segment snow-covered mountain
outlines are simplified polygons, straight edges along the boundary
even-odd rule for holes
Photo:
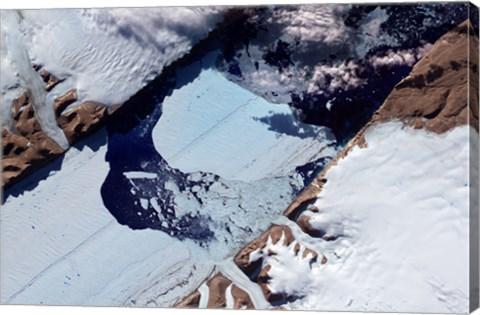
[[[246,246],[235,258],[235,262],[253,280],[260,284],[272,305],[282,305],[287,308],[352,311],[441,312],[467,312],[475,308],[475,296],[478,292],[478,283],[470,283],[469,270],[475,269],[475,259],[470,260],[469,244],[476,241],[471,238],[470,223],[478,221],[478,183],[467,170],[478,173],[478,162],[475,158],[478,145],[478,38],[468,20],[440,38],[406,78],[399,83],[370,121],[346,146],[313,183],[292,204],[284,214],[291,219],[278,220],[261,238]],[[471,90],[466,83],[471,80]],[[309,254],[300,254],[307,249]]]
[[[468,88],[478,86],[478,26],[464,21],[478,13],[466,3],[413,5],[311,5],[255,7],[2,11],[2,182],[5,186],[1,213],[0,302],[8,304],[35,304],[309,309],[322,310],[465,312],[469,310],[469,225],[473,220],[471,192],[477,186],[469,177],[469,170],[475,170],[471,153],[478,131],[478,90]]]

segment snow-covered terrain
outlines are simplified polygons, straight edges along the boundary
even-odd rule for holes
[[[30,72],[20,70],[32,63],[40,65],[60,79],[64,81],[40,100],[47,105],[50,116],[43,115],[38,117],[45,132],[54,139],[61,137],[54,135],[60,131],[50,128],[48,122],[54,121],[52,106],[54,99],[71,89],[76,89],[78,100],[70,106],[75,106],[87,100],[95,101],[107,105],[120,105],[162,72],[163,68],[187,53],[195,43],[206,36],[223,17],[225,10],[213,7],[204,8],[164,7],[160,8],[96,9],[69,9],[2,11],[2,69],[2,97],[1,101],[2,125],[8,125],[8,119],[11,107],[11,101],[25,91],[33,88],[25,74]],[[21,59],[26,53],[31,59],[28,63]],[[12,37],[20,31],[22,36]],[[26,52],[19,54],[19,49]]]
[[[34,69],[27,48],[27,44],[20,31],[21,16],[14,11],[2,12],[1,17],[3,26],[5,24],[9,26],[8,32],[5,36],[5,45],[9,51],[6,58],[10,58],[11,63],[10,68],[6,72],[6,84],[2,84],[2,94],[6,93],[10,87],[14,89],[19,85],[29,92],[36,115],[41,126],[48,136],[64,149],[68,148],[68,142],[64,134],[60,129],[56,122],[53,108],[53,102],[47,102],[47,93],[44,87],[44,83],[41,77]],[[11,90],[6,97],[6,107],[11,106],[11,98],[14,94]],[[11,67],[17,71],[17,76],[20,82],[18,84],[11,76]],[[6,61],[2,66],[2,72],[4,67],[9,68]],[[3,80],[3,72],[2,74],[2,82]],[[8,114],[7,110],[4,114]]]
[[[292,308],[346,311],[424,312],[453,313],[467,313],[469,305],[469,182],[468,173],[469,127],[462,126],[440,135],[403,126],[401,122],[389,122],[369,128],[366,133],[367,148],[356,147],[326,173],[327,182],[314,204],[319,210],[318,214],[308,211],[302,213],[311,217],[310,223],[315,229],[338,239],[331,241],[311,237],[302,232],[297,225],[288,220],[278,221],[290,226],[299,242],[327,257],[327,263],[309,265],[308,259],[301,259],[293,254],[294,243],[288,248],[274,248],[278,255],[269,257],[265,263],[272,265],[269,274],[272,278],[269,286],[272,292],[284,292],[299,299],[287,305]],[[271,246],[281,247],[281,242]]]

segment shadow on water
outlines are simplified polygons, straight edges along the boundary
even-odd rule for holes
[[[284,113],[278,113],[268,116],[253,119],[268,125],[268,129],[277,133],[280,134],[297,137],[303,139],[310,138],[314,138],[318,135],[319,131],[319,127],[313,125],[303,124],[299,121],[295,119],[293,115]]]

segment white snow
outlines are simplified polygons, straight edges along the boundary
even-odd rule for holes
[[[468,313],[469,271],[469,211],[468,203],[469,183],[468,174],[469,126],[460,126],[442,135],[405,127],[400,122],[390,122],[369,128],[365,135],[368,148],[355,147],[326,174],[327,181],[314,205],[321,209],[319,213],[308,212],[313,226],[339,238],[329,242],[307,236],[291,221],[285,223],[291,227],[297,239],[306,246],[326,256],[328,260],[326,265],[315,264],[311,267],[304,261],[299,261],[286,249],[266,261],[273,266],[269,274],[273,279],[270,285],[271,291],[293,293],[303,298],[289,304],[290,308],[344,311],[424,312],[447,313]]]
[[[251,299],[255,309],[264,310],[271,308],[271,306],[267,300],[266,300],[262,290],[259,286],[250,280],[238,267],[234,262],[233,259],[228,259],[217,265],[218,270],[226,277],[232,281],[237,287],[243,290],[248,293]]]
[[[6,30],[4,31],[5,22],[0,25],[0,87],[1,91],[0,106],[0,126],[8,126],[11,120],[12,108],[10,105],[4,107],[4,104],[11,104],[14,99],[22,92],[19,88],[20,84],[16,69],[11,56],[8,55]],[[0,17],[3,21],[4,12],[0,11]]]
[[[155,147],[171,166],[186,173],[198,171],[210,172],[221,176],[226,179],[250,182],[268,177],[286,176],[299,166],[315,160],[323,156],[334,156],[335,150],[327,146],[335,141],[328,128],[304,124],[295,119],[291,110],[287,104],[272,104],[226,79],[214,68],[201,69],[201,64],[211,63],[215,53],[203,60],[179,71],[178,78],[185,78],[191,73],[201,72],[193,81],[173,91],[172,95],[164,99],[162,110],[162,115],[152,133]]]
[[[108,106],[121,104],[161,73],[164,67],[186,54],[196,42],[205,37],[221,20],[226,9],[213,7],[160,7],[158,8],[80,9],[28,10],[2,12],[2,47],[1,54],[2,86],[1,112],[3,117],[8,117],[12,100],[26,90],[32,88],[32,80],[25,81],[27,72],[20,70],[30,67],[32,63],[39,64],[59,78],[65,80],[46,95],[46,110],[51,111],[51,115],[37,115],[40,123],[49,136],[63,146],[64,135],[50,124],[54,119],[52,105],[55,98],[75,87],[78,99],[70,108],[88,100],[99,102]],[[4,21],[4,15],[19,16],[18,22],[12,19]],[[25,50],[25,54],[19,55],[16,46]],[[26,54],[30,60],[17,59]],[[3,118],[1,124],[8,124],[8,118]],[[20,36],[14,36],[17,32]]]
[[[267,228],[273,219],[281,215],[293,196],[293,185],[298,185],[299,181],[288,176],[267,178],[249,182],[233,181],[220,178],[206,190],[199,187],[195,190],[202,204],[190,195],[180,192],[173,182],[166,183],[174,193],[175,210],[179,216],[188,212],[207,216],[211,219],[209,225],[216,237],[204,248],[190,240],[180,241],[161,231],[135,230],[119,225],[104,206],[100,192],[102,183],[107,175],[109,168],[105,161],[106,145],[102,143],[97,151],[93,152],[86,144],[80,152],[74,148],[67,152],[59,170],[52,172],[34,188],[28,189],[18,196],[9,196],[1,210],[1,302],[8,304],[118,305],[170,306],[199,286],[215,266],[238,286],[251,294],[256,306],[264,308],[268,306],[259,289],[230,261],[230,257],[245,244]],[[157,178],[158,174],[126,171],[122,174],[131,181]],[[160,212],[159,203],[155,197],[135,200],[144,208],[150,204]],[[186,176],[188,180],[213,180],[213,174],[192,173]],[[87,141],[104,142],[105,133]],[[222,173],[221,164],[217,169]]]
[[[21,11],[25,18],[24,22],[32,42],[31,50],[33,60],[55,74],[62,78],[71,76],[73,87],[77,88],[79,101],[94,100],[107,105],[121,104],[161,72],[164,67],[188,52],[194,43],[206,36],[209,32],[223,16],[222,11],[215,8],[203,8],[161,7],[159,8],[97,9],[85,10],[43,10]]]
[[[200,294],[199,307],[200,309],[204,309],[207,308],[208,304],[209,296],[209,289],[205,281],[198,289],[198,290]]]
[[[5,36],[5,43],[7,48],[3,48],[3,53],[8,49],[7,55],[4,59],[9,59],[17,72],[18,79],[25,90],[27,90],[32,100],[32,104],[35,110],[35,115],[44,132],[61,147],[65,150],[69,147],[66,137],[57,124],[54,113],[53,102],[48,101],[43,81],[39,74],[34,70],[27,48],[27,44],[22,35],[20,26],[22,17],[17,11],[2,11],[1,15],[2,21],[2,32],[8,32]],[[11,74],[12,69],[3,64],[1,69],[6,71],[7,84],[2,84],[2,96],[6,94],[6,99],[10,100],[8,94],[11,96],[13,90],[17,89],[13,82]],[[6,106],[11,106],[11,104],[3,104]]]
[[[228,309],[233,309],[234,307],[234,298],[232,294],[232,287],[233,283],[226,288],[225,294],[226,304],[225,308]]]

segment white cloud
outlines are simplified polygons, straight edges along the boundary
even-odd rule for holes
[[[349,35],[345,25],[340,17],[349,9],[349,5],[332,4],[334,5],[304,5],[283,9],[275,10],[269,20],[270,23],[282,25],[285,33],[296,40],[320,42],[328,45],[342,43],[348,39]]]
[[[363,79],[359,78],[357,74],[359,67],[357,64],[352,61],[348,61],[338,65],[318,65],[314,67],[312,79],[310,81],[307,92],[310,93],[324,93],[325,91],[331,93],[338,90],[348,90],[356,87],[360,85],[364,82]]]
[[[385,52],[385,54],[380,56],[373,56],[368,60],[374,68],[380,68],[384,67],[389,68],[396,66],[405,65],[412,66],[431,48],[432,44],[426,44],[418,48],[413,49],[393,50],[391,49]]]

